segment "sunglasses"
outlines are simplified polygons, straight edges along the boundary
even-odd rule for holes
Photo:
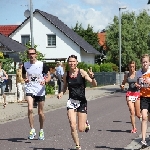
[[[33,55],[37,53],[35,53],[26,53],[29,55]]]

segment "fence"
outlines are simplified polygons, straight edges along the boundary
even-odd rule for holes
[[[116,84],[116,72],[96,72],[98,73],[94,73],[96,81],[97,81],[98,86],[103,85],[111,85]]]

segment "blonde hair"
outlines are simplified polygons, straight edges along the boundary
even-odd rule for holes
[[[142,54],[141,61],[142,63],[143,58],[148,58],[149,60],[149,54],[144,54],[143,56]]]

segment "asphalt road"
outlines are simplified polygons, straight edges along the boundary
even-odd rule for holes
[[[126,146],[135,138],[140,134],[140,121],[136,118],[137,124],[138,133],[134,134],[130,134],[131,127],[128,108],[126,104],[125,97],[125,93],[116,93],[96,100],[88,101],[88,119],[91,126],[90,132],[86,133],[79,133],[82,149],[83,150],[111,150],[109,149],[120,150]],[[66,108],[63,108],[52,111],[45,113],[46,118],[44,130],[45,132],[45,140],[41,141],[37,140],[38,136],[34,139],[35,140],[28,140],[27,138],[30,130],[28,122],[28,118],[20,119],[16,121],[9,122],[0,125],[0,150],[17,150],[15,149],[22,150],[69,150],[69,149],[73,150],[74,146],[75,146],[71,137],[70,133],[70,129],[66,113]],[[39,127],[38,116],[35,116],[35,128],[38,135]]]

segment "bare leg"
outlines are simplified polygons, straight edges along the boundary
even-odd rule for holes
[[[127,104],[129,108],[130,113],[130,117],[132,126],[132,130],[133,129],[137,128],[135,126],[135,107],[133,102],[132,104],[132,102],[128,100],[128,96],[127,98],[126,101],[127,99]]]
[[[68,112],[67,112],[70,125],[71,129],[71,134],[74,141],[76,145],[81,145],[79,143],[79,139],[76,127],[77,123],[76,122],[76,118],[77,112],[73,109],[69,109]]]
[[[33,123],[34,125],[33,112],[33,98],[30,96],[26,96],[26,99],[28,103],[28,114],[29,122],[31,129],[34,127]]]
[[[40,125],[40,129],[43,129],[43,126],[45,118],[43,110],[44,105],[44,101],[40,101],[42,102],[38,102],[38,109],[39,119]]]

